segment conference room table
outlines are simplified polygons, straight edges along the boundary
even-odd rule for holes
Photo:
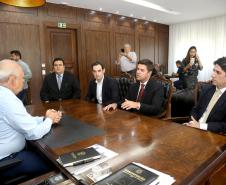
[[[27,106],[27,111],[33,115],[43,115],[47,109],[54,109],[62,111],[64,115],[68,115],[80,121],[103,130],[103,134],[91,136],[78,142],[74,142],[66,146],[50,147],[40,139],[33,143],[37,148],[40,151],[62,171],[65,175],[76,183],[76,179],[63,168],[56,161],[59,155],[88,147],[94,144],[99,144],[119,154],[119,155],[111,159],[108,163],[114,171],[119,169],[131,162],[137,162],[170,175],[176,179],[175,184],[200,184],[205,182],[216,169],[226,161],[226,136],[213,133],[189,127],[168,121],[166,121],[119,109],[107,112],[102,110],[102,106],[97,104],[92,103],[81,100],[65,100],[67,101],[52,102],[47,104],[43,103]],[[52,132],[55,132],[53,127]],[[57,127],[61,124],[54,126]]]

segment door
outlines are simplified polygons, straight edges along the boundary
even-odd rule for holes
[[[47,50],[47,58],[48,60],[46,66],[47,64],[47,71],[50,72],[52,71],[52,62],[54,58],[59,58],[57,57],[63,58],[65,62],[65,66],[66,70],[71,72],[72,73],[79,79],[78,62],[77,43],[76,30],[70,29],[51,28],[47,28],[47,38],[46,42]]]

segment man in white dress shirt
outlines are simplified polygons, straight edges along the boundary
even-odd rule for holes
[[[116,64],[120,64],[121,70],[122,72],[127,73],[133,77],[135,77],[136,72],[137,58],[136,53],[131,51],[131,45],[129,44],[125,44],[124,47],[124,49],[122,49],[119,55],[118,63]]]
[[[111,78],[112,77],[105,76],[105,68],[103,64],[100,62],[98,61],[92,64],[92,71],[94,79],[89,82],[89,86],[88,91],[86,98],[89,101],[104,105],[105,106],[111,103],[115,102],[119,100],[119,94],[118,85],[115,79]]]
[[[6,180],[14,178],[25,174],[32,177],[39,175],[48,171],[49,169],[48,167],[40,156],[33,152],[25,149],[26,140],[36,140],[41,138],[50,131],[52,124],[57,123],[60,121],[62,114],[59,112],[52,109],[46,111],[45,117],[34,117],[29,114],[26,110],[22,102],[16,95],[23,89],[24,81],[24,74],[22,68],[15,61],[9,60],[2,60],[0,63],[0,162],[8,159],[15,158],[20,159],[22,162],[3,171],[0,175],[2,180]]]

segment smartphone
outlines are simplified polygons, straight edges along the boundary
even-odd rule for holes
[[[123,49],[122,47],[121,52],[124,53],[124,48]]]

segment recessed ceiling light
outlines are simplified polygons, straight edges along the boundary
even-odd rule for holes
[[[119,11],[114,12],[117,14],[119,14]]]
[[[96,13],[93,9],[92,11],[90,11],[91,16],[92,15]]]
[[[131,14],[130,13],[130,17],[133,17],[135,15]]]
[[[153,20],[153,22],[157,22],[157,20]]]
[[[134,19],[134,22],[137,22],[138,20],[139,19]]]
[[[176,15],[180,14],[180,12],[172,11],[174,10],[167,9],[159,5],[152,3],[148,1],[142,0],[122,0],[124,1],[135,4],[149,8],[160,11],[167,13]]]
[[[141,18],[145,20],[146,20],[146,19],[145,15],[144,17]]]
[[[99,10],[100,11],[104,10],[100,7]]]

